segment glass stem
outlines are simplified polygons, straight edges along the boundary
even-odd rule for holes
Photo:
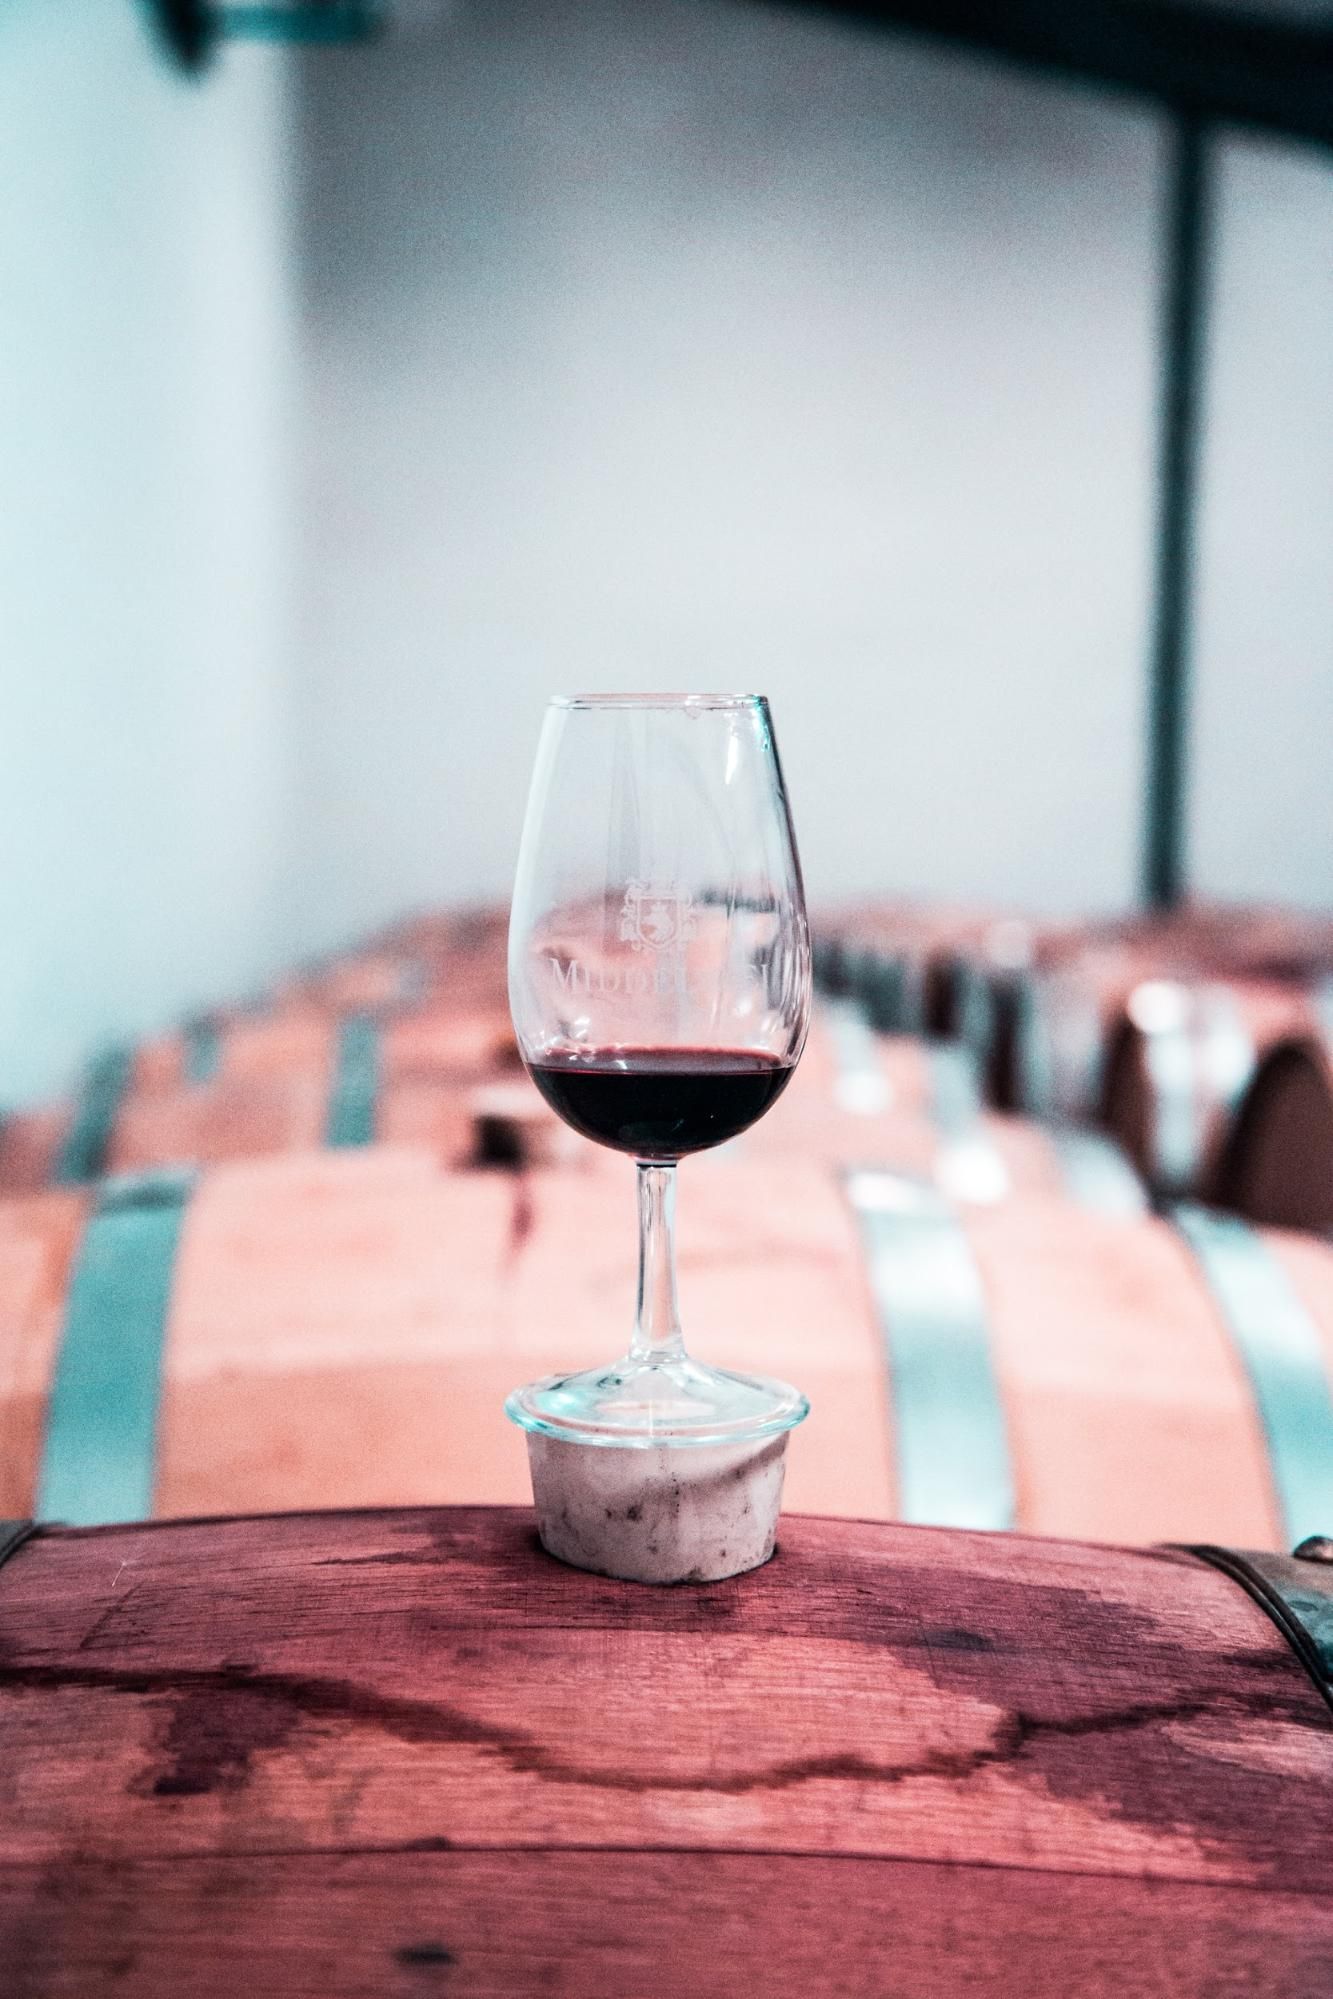
[[[637,1168],[639,1231],[639,1262],[636,1319],[629,1357],[639,1361],[661,1362],[685,1355],[676,1299],[674,1224],[676,1166],[638,1161]]]

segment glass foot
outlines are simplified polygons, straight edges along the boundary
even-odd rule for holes
[[[574,1566],[621,1579],[647,1583],[711,1582],[761,1566],[773,1552],[781,1503],[787,1433],[809,1413],[806,1397],[785,1383],[703,1367],[682,1354],[657,1359],[629,1357],[609,1367],[549,1378],[513,1391],[504,1406],[511,1419],[525,1429],[540,1539],[551,1554]]]
[[[754,1444],[792,1429],[808,1415],[809,1401],[799,1390],[777,1380],[714,1369],[681,1354],[669,1357],[627,1357],[606,1367],[542,1379],[511,1392],[504,1407],[509,1418],[528,1432],[582,1445],[640,1448],[670,1448]]]

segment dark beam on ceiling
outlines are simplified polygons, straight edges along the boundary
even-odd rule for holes
[[[1051,72],[1158,101],[1195,119],[1231,123],[1333,147],[1333,11],[1325,26],[1306,12],[1252,11],[1186,0],[761,0],[770,7],[840,17],[868,28],[922,34]]]

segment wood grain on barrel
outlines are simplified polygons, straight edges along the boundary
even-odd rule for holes
[[[72,1862],[34,1878],[22,1869],[0,1880],[0,1936],[10,1934],[16,1959],[7,1999],[89,1999],[104,1992],[141,1999],[236,1999],[238,1981],[258,1978],[264,1999],[418,1999],[432,1993],[499,1999],[732,1999],[753,1989],[772,1999],[1145,1999],[1319,1999],[1333,1988],[1333,1912],[1309,1897],[1146,1880],[1127,1890],[1123,1880],[874,1858],[662,1852],[424,1852],[266,1857],[260,1867],[209,1857],[133,1862]]]
[[[1227,1579],[1186,1557],[787,1518],[773,1564],[731,1584],[658,1591],[572,1574],[539,1553],[526,1511],[309,1516],[47,1535],[17,1552],[0,1577],[0,1729],[7,1747],[0,1835],[0,1945],[23,1999],[97,1991],[221,1993],[225,1963],[266,1994],[342,1994],[440,1990],[643,1994],[751,1990],[760,1960],[764,1993],[1125,1995],[1320,1994],[1332,1965],[1333,1735],[1326,1706],[1263,1613]]]

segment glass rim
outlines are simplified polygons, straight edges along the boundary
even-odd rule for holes
[[[754,693],[687,692],[583,692],[572,694],[557,694],[549,697],[548,706],[556,709],[657,710],[683,710],[724,711],[767,706],[767,696]]]

